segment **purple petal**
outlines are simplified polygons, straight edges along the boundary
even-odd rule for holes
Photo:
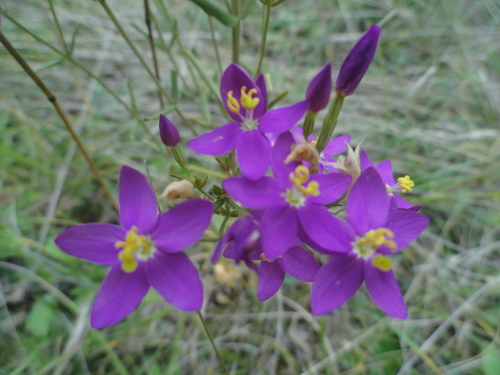
[[[340,306],[356,293],[363,281],[363,265],[364,261],[353,257],[341,255],[335,255],[326,263],[321,267],[317,274],[312,287],[311,298],[311,307],[314,315],[322,315],[330,312]]]
[[[271,208],[266,211],[265,212],[261,220],[261,238],[262,248],[266,257],[269,259],[275,259],[283,254],[291,247],[295,244],[298,227],[297,218],[295,209],[288,206],[283,206],[278,208]]]
[[[394,180],[393,176],[392,165],[390,160],[387,160],[380,162],[376,168],[382,178],[383,181],[390,186],[391,186],[395,183]]]
[[[278,262],[281,267],[286,273],[299,280],[307,282],[312,282],[314,279],[320,267],[314,256],[310,252],[299,246],[295,246],[284,253],[282,257],[278,258]]]
[[[262,114],[266,112],[268,107],[268,98],[267,89],[264,76],[261,72],[255,81],[255,84],[259,87],[261,95],[262,95],[262,112],[257,113],[255,114],[257,118],[262,116]],[[258,108],[260,109],[259,105],[256,109]]]
[[[328,250],[334,252],[345,252],[349,251],[351,247],[350,243],[354,238],[354,234],[352,229],[348,224],[334,216],[325,207],[310,203],[305,205],[298,210],[298,214],[301,226],[303,230],[312,241],[324,250]]]
[[[292,128],[302,118],[308,107],[308,101],[303,101],[293,105],[272,110],[264,114],[259,120],[258,129],[265,133],[282,133]]]
[[[253,118],[258,118],[265,112],[267,105],[266,101],[263,97],[260,87],[256,84],[247,72],[242,68],[236,64],[232,63],[226,69],[223,74],[221,79],[220,92],[221,98],[227,112],[235,121],[241,122],[241,117],[239,116],[247,117],[247,109],[241,108],[240,113],[236,114],[230,110],[227,104],[228,100],[228,92],[232,90],[232,95],[239,103],[241,96],[241,88],[246,87],[247,94],[250,90],[255,88],[257,91],[256,95],[252,96],[260,99],[258,104],[255,108],[253,114]]]
[[[370,159],[368,155],[365,150],[362,150],[360,154],[360,162],[361,168],[363,171],[371,167],[375,168],[375,167],[373,163]]]
[[[285,164],[284,162],[287,156],[291,153],[292,149],[292,144],[295,144],[294,138],[290,132],[285,132],[280,134],[276,141],[271,153],[271,167],[274,175],[279,178],[284,178],[288,179],[288,175],[296,170],[294,169],[300,164],[297,162],[292,162]],[[299,129],[298,127],[293,129]]]
[[[91,325],[93,329],[102,329],[118,322],[123,319],[135,309],[140,303],[146,294],[149,288],[149,283],[146,277],[143,264],[140,263],[138,269],[132,273],[123,272],[120,266],[112,267],[110,271],[104,280],[93,302],[90,318]]]
[[[350,136],[348,135],[344,135],[338,137],[331,140],[330,141],[322,152],[323,155],[334,155],[339,154],[345,151],[347,147],[345,142],[350,143]]]
[[[414,207],[413,205],[399,196],[398,194],[394,193],[393,194],[393,200],[396,207],[393,208],[402,208],[406,209]]]
[[[126,230],[119,226],[105,223],[89,223],[71,227],[62,232],[54,241],[63,251],[71,255],[102,265],[111,266],[119,263],[118,254],[120,250],[115,247],[116,242],[125,240],[126,234]]]
[[[244,177],[234,177],[222,181],[222,186],[231,197],[245,206],[254,209],[266,209],[273,206],[279,206],[287,204],[281,196],[281,187],[278,180],[268,177],[263,177],[256,181],[251,180]]]
[[[369,230],[383,227],[386,221],[389,207],[389,197],[385,185],[378,173],[374,168],[367,168],[360,176],[353,186],[347,200],[346,209],[346,213],[347,221],[356,229],[357,233],[363,235]]]
[[[262,261],[259,268],[258,275],[258,280],[257,295],[260,302],[264,301],[272,297],[279,289],[283,283],[285,275],[285,272],[281,268],[277,261],[270,262],[266,261]]]
[[[398,250],[399,251],[415,240],[425,229],[429,223],[429,218],[422,214],[410,210],[390,209],[385,227],[394,233],[394,241],[396,242]]]
[[[183,253],[168,254],[160,252],[156,252],[153,258],[146,263],[146,271],[147,277],[151,285],[167,302],[183,311],[196,311],[201,309],[203,302],[203,286],[198,271],[187,255]]]
[[[204,232],[209,226],[213,210],[213,204],[207,200],[197,199],[192,199],[179,204],[159,216],[157,225],[151,234],[151,237],[157,249],[168,253],[180,251],[193,244],[200,239]]]
[[[311,81],[308,86],[306,93],[306,99],[309,103],[309,111],[316,113],[320,111],[326,107],[328,103],[330,97],[332,85],[331,68],[331,64],[329,61],[322,69]]]
[[[337,78],[335,90],[345,96],[351,95],[355,90],[368,69],[374,57],[378,42],[381,30],[380,26],[372,25],[369,29],[351,50],[342,64]]]
[[[156,223],[158,212],[158,207],[154,191],[145,176],[138,171],[127,166],[123,166],[121,170],[119,181],[120,220],[123,227],[128,230],[134,226],[138,228],[138,234],[148,234]]]
[[[352,178],[350,175],[338,173],[330,173],[328,174],[312,174],[310,180],[318,182],[320,195],[316,197],[314,196],[309,196],[308,199],[312,202],[319,204],[329,204],[334,202],[341,198],[346,192],[350,185]]]
[[[365,273],[365,283],[368,291],[373,301],[383,312],[392,317],[402,319],[407,319],[408,314],[404,299],[394,275],[392,269],[388,271],[383,271],[372,266],[370,262],[366,261],[364,269]]]
[[[187,147],[200,154],[217,156],[221,155],[233,150],[236,146],[237,139],[243,131],[240,123],[234,122],[222,126],[199,136],[193,139],[186,144]]]
[[[256,180],[264,176],[269,166],[270,162],[271,146],[269,140],[258,130],[253,130],[249,131],[244,131],[239,137],[236,146],[236,158],[242,174],[249,179]]]
[[[175,147],[180,141],[180,134],[176,126],[167,117],[160,113],[159,120],[159,131],[160,137],[162,141],[166,146],[171,147]]]

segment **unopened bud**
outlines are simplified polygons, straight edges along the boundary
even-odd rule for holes
[[[337,80],[335,90],[342,95],[345,96],[351,95],[355,90],[368,69],[374,57],[378,42],[381,30],[380,26],[372,25],[356,44],[349,53],[341,66]]]
[[[309,107],[308,110],[314,113],[316,113],[320,111],[326,107],[328,103],[330,97],[332,85],[331,70],[331,64],[329,61],[325,66],[311,81],[308,86],[306,94],[306,99],[309,103]]]
[[[159,129],[160,137],[162,141],[166,146],[171,147],[175,147],[180,141],[180,134],[176,126],[167,117],[160,113],[159,122]]]
[[[194,189],[193,185],[190,181],[186,180],[182,180],[178,181],[175,181],[169,184],[165,189],[161,195],[162,198],[172,200],[183,198],[187,198],[194,195]]]

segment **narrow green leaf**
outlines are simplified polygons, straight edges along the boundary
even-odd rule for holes
[[[207,15],[212,16],[222,23],[224,25],[228,27],[232,27],[236,26],[238,22],[238,18],[235,17],[226,11],[208,0],[190,0],[194,3],[200,7]]]

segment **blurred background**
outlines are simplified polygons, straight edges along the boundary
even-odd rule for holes
[[[383,27],[375,60],[354,95],[346,99],[334,135],[350,134],[353,146],[364,139],[363,147],[375,162],[391,159],[396,176],[410,174],[416,185],[408,199],[432,219],[430,225],[417,241],[395,257],[394,268],[411,314],[405,322],[387,317],[371,302],[364,288],[342,307],[323,317],[312,317],[309,305],[310,285],[288,278],[275,298],[259,304],[256,297],[256,276],[246,269],[227,262],[211,265],[209,258],[215,242],[205,242],[188,250],[202,274],[207,297],[203,312],[211,332],[231,374],[500,374],[500,168],[500,27],[500,3],[495,0],[337,0],[287,0],[272,9],[263,68],[272,100],[287,91],[279,106],[303,100],[308,82],[327,61],[332,61],[334,78],[348,51],[373,22]],[[217,374],[222,372],[197,314],[177,311],[152,290],[138,309],[123,322],[99,332],[89,329],[88,310],[107,269],[66,255],[54,245],[54,237],[69,225],[95,221],[117,222],[117,215],[49,101],[2,45],[0,49],[0,374]],[[115,195],[120,166],[125,164],[149,173],[158,194],[181,171],[158,143],[157,114],[164,113],[178,125],[184,144],[198,133],[226,123],[218,96],[219,73],[232,61],[231,30],[190,1],[150,0],[152,27],[162,88],[171,96],[173,103],[160,105],[156,85],[99,1],[36,0],[3,0],[1,30],[56,97]],[[105,2],[142,58],[154,69],[142,1],[110,0]],[[258,64],[264,6],[257,0],[242,1],[240,64],[252,72]],[[217,182],[218,165],[213,159],[185,151],[189,166],[199,176],[209,175],[208,186]],[[212,0],[224,10],[228,1]]]

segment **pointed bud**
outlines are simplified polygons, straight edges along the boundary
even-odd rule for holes
[[[177,128],[167,117],[160,113],[159,122],[159,131],[161,139],[164,144],[169,147],[175,147],[180,141],[180,134]]]
[[[308,86],[306,94],[306,99],[309,103],[309,111],[316,113],[320,111],[326,107],[328,103],[330,97],[332,85],[331,70],[331,64],[329,61],[325,66],[311,81]]]
[[[182,198],[186,198],[190,197],[194,195],[194,189],[193,185],[190,181],[186,180],[182,180],[178,181],[175,181],[169,184],[165,189],[161,195],[161,197],[166,199],[173,200]]]
[[[335,90],[344,96],[351,95],[355,90],[368,69],[368,68],[372,61],[376,50],[381,29],[378,25],[372,25],[369,29],[351,50],[341,66],[337,80]]]

